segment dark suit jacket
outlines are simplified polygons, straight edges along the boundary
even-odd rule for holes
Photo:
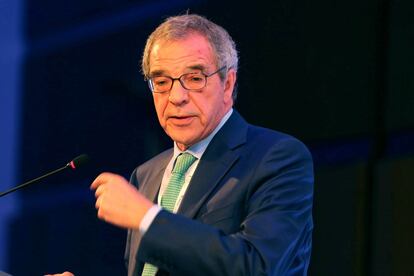
[[[309,264],[311,249],[313,182],[313,170],[311,157],[305,146],[293,137],[275,131],[248,125],[235,110],[230,118],[215,136],[207,148],[199,163],[177,214],[161,211],[157,216],[143,237],[136,231],[129,231],[125,256],[128,267],[128,275],[140,275],[144,261],[152,263],[160,269],[157,275],[305,275]],[[131,180],[147,198],[155,201],[157,196],[164,171],[173,153],[172,148],[148,161],[134,171]]]

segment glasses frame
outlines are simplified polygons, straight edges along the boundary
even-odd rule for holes
[[[168,93],[170,92],[173,86],[175,81],[178,80],[182,87],[187,90],[190,91],[194,91],[202,89],[206,87],[208,78],[214,75],[227,68],[227,66],[224,66],[210,74],[206,74],[203,72],[201,72],[201,75],[203,75],[205,79],[204,84],[203,86],[197,89],[190,89],[186,87],[185,86],[182,79],[183,77],[189,75],[194,74],[196,73],[187,73],[183,74],[177,78],[173,78],[169,76],[161,76],[172,80],[170,88],[168,90],[160,92],[154,91],[154,87],[152,79],[152,77],[146,79],[147,82],[149,87],[153,94],[154,93],[161,94]]]

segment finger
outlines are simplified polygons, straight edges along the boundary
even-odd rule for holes
[[[101,196],[97,198],[95,206],[97,210],[98,209],[99,210],[102,205],[103,197],[104,196]]]
[[[99,185],[95,192],[95,197],[97,198],[103,194],[105,190],[105,184],[101,184],[100,187]]]
[[[109,180],[114,174],[106,172],[102,173],[91,183],[90,189],[94,190],[101,185],[109,181]]]
[[[102,209],[98,209],[98,213],[97,214],[98,218],[104,221],[105,221],[104,211],[103,213]]]

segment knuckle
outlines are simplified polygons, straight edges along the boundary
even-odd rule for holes
[[[103,219],[104,219],[104,214],[102,210],[100,209],[99,209],[97,214],[98,218]]]

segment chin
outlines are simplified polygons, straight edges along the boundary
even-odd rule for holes
[[[180,140],[180,137],[177,137],[177,139],[172,139],[177,143],[182,144],[188,146],[190,146],[197,142],[195,142],[191,139],[182,139],[182,136]]]
[[[178,134],[174,135],[170,135],[170,138],[175,142],[178,144],[180,144],[185,146],[185,148],[187,148],[198,142],[197,139],[188,138],[184,138],[183,140],[183,136]]]

